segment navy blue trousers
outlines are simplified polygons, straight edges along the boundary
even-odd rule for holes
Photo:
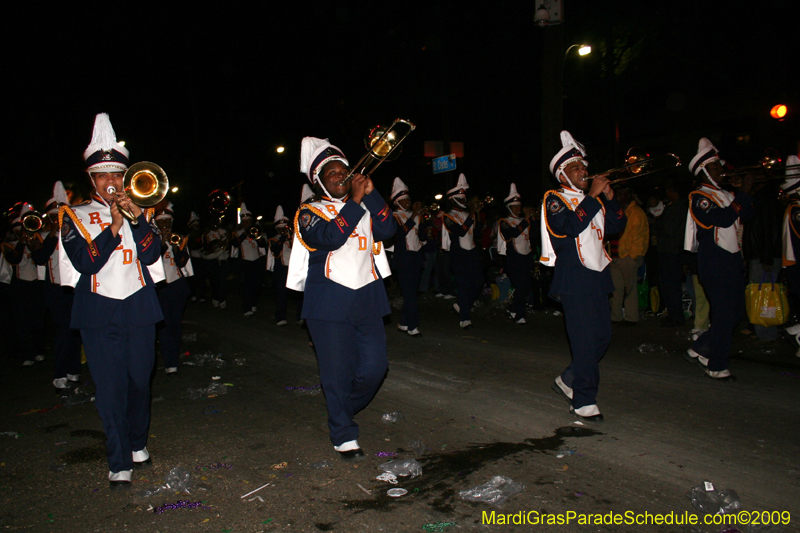
[[[106,436],[107,455],[110,472],[116,472],[132,469],[132,452],[141,450],[146,446],[150,421],[150,379],[154,363],[155,325],[140,327],[132,326],[123,306],[119,305],[107,326],[96,329],[82,329],[81,334],[89,368],[96,386],[95,405],[101,418]]]
[[[680,260],[680,254],[658,252],[658,283],[662,302],[668,312],[668,317],[680,324],[685,323],[682,304],[682,290],[681,286],[682,282],[685,278]]]
[[[368,405],[379,389],[388,369],[388,359],[384,325],[381,316],[350,322],[329,322],[312,319],[306,320],[316,350],[322,387],[326,400],[331,441],[335,447],[359,437],[359,428],[353,417]]]
[[[708,371],[721,371],[729,367],[733,333],[737,325],[745,316],[745,286],[743,266],[740,259],[735,256],[731,260],[708,265],[698,264],[699,277],[710,305],[710,327],[692,345],[693,350],[709,359]]]
[[[17,357],[19,361],[34,360],[35,355],[44,355],[44,315],[42,311],[44,304],[44,281],[25,281],[15,278],[11,282],[10,291],[13,307],[14,326],[17,340]]]
[[[81,371],[80,349],[81,345],[80,331],[70,328],[73,299],[73,289],[50,283],[45,285],[45,304],[49,311],[54,327],[54,346],[55,358],[54,379],[63,378],[68,374],[79,375]]]
[[[171,283],[157,286],[157,295],[164,319],[163,321],[157,324],[157,329],[160,351],[165,367],[179,367],[179,362],[181,341],[182,337],[182,320],[186,302],[190,294],[187,278],[180,278]]]
[[[572,355],[571,364],[562,372],[561,377],[564,383],[573,389],[572,407],[576,409],[596,403],[599,383],[599,363],[610,344],[612,336],[610,306],[608,297],[604,295],[572,295],[562,294],[561,298]]]
[[[394,253],[392,268],[400,287],[404,302],[402,310],[402,318],[400,324],[408,327],[409,331],[416,328],[420,325],[417,297],[417,293],[424,264],[421,252],[413,252],[406,251]]]
[[[468,251],[451,252],[452,266],[457,292],[457,302],[460,308],[459,315],[459,320],[463,321],[470,319],[470,310],[475,301],[480,297],[484,283],[484,279],[479,251],[476,248]]]
[[[509,252],[507,256],[506,269],[509,278],[514,287],[514,295],[512,304],[510,306],[509,310],[514,313],[516,319],[526,318],[526,305],[531,296],[532,288],[532,279],[531,277],[534,265],[534,253],[523,255]]]
[[[242,308],[243,312],[251,311],[252,307],[257,307],[265,270],[265,260],[263,257],[252,261],[241,259],[239,261],[241,282],[242,284]]]

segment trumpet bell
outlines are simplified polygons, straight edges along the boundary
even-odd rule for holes
[[[132,165],[126,172],[123,178],[124,189],[127,194],[135,204],[141,207],[151,207],[157,204],[166,197],[169,188],[169,184],[167,176],[165,172],[159,165],[149,162],[140,162]]]
[[[41,214],[36,211],[29,211],[22,216],[20,220],[22,227],[26,232],[31,233],[36,233],[42,229],[44,225],[44,219]]]

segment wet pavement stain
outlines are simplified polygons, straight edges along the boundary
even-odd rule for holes
[[[106,459],[106,449],[104,444],[99,446],[87,447],[82,448],[66,453],[60,457],[61,460],[68,464],[88,463]]]
[[[457,490],[452,486],[465,476],[480,469],[486,465],[522,452],[530,452],[543,453],[557,450],[565,444],[565,439],[599,436],[604,434],[591,428],[573,426],[564,426],[556,429],[552,436],[535,439],[530,439],[517,443],[500,442],[484,444],[472,444],[465,449],[445,453],[425,455],[418,459],[423,469],[423,475],[410,480],[400,479],[402,487],[413,493],[417,490],[424,500],[431,498],[430,506],[440,513],[452,513],[454,509],[452,503],[457,496]],[[349,509],[387,511],[393,510],[398,504],[411,503],[415,498],[390,498],[383,492],[379,492],[376,499],[342,501]]]
[[[98,439],[105,440],[105,432],[97,430],[91,430],[85,429],[83,430],[75,430],[70,432],[70,437],[86,437]]]

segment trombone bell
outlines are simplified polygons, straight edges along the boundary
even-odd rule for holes
[[[150,162],[139,162],[131,166],[123,176],[124,190],[135,204],[141,207],[151,207],[157,204],[166,197],[169,188],[169,184],[167,176],[164,170],[159,166]]]
[[[392,160],[399,156],[401,152],[398,148],[401,142],[417,127],[408,120],[396,119],[388,128],[378,125],[371,129],[365,138],[365,145],[368,151],[353,167],[349,174],[339,183],[343,184],[352,179],[355,174],[370,175],[386,160]]]

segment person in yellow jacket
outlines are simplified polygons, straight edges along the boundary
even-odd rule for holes
[[[639,312],[637,282],[637,272],[642,264],[649,245],[649,225],[645,211],[635,202],[631,189],[624,187],[615,191],[619,201],[625,212],[628,221],[623,232],[619,237],[618,252],[619,257],[613,259],[610,267],[614,288],[611,300],[611,315],[612,323],[622,326],[633,326],[638,322]]]

